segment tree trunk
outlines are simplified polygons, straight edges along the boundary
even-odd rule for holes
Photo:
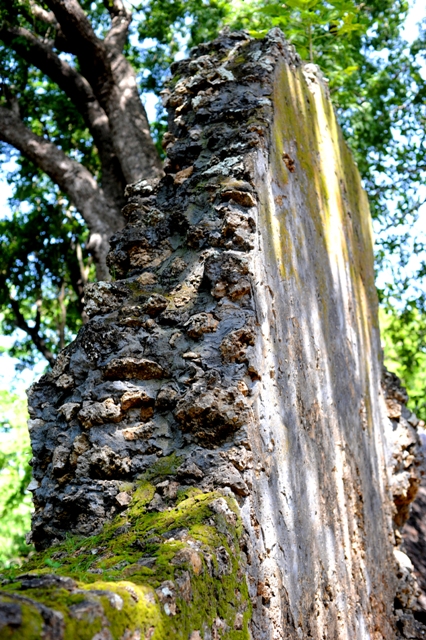
[[[31,131],[21,118],[18,98],[9,91],[9,108],[0,107],[0,140],[12,145],[50,177],[68,197],[84,219],[91,234],[87,246],[93,257],[98,279],[107,280],[110,276],[105,260],[109,249],[109,237],[124,226],[120,210],[124,204],[123,192],[125,184],[146,179],[157,180],[163,175],[162,164],[151,136],[145,109],[139,97],[135,72],[123,53],[132,16],[120,0],[106,3],[111,19],[110,29],[102,40],[97,36],[85,12],[77,0],[50,0],[47,4],[53,11],[47,12],[31,3],[31,15],[49,24],[50,37],[41,37],[34,26],[34,33],[23,27],[14,25],[17,16],[5,13],[0,28],[0,39],[23,59],[24,64],[36,67],[59,87],[81,115],[98,151],[101,169],[99,178],[91,174],[87,167],[68,156],[55,144]],[[73,53],[77,63],[74,68],[60,53]]]
[[[371,219],[359,175],[337,125],[324,83],[314,65],[304,65],[276,29],[263,40],[252,40],[245,34],[228,34],[193,51],[192,58],[175,64],[173,90],[165,97],[170,111],[167,174],[155,188],[145,183],[128,188],[127,227],[113,238],[109,260],[120,281],[88,286],[86,310],[91,319],[51,372],[30,389],[30,405],[35,507],[32,537],[39,551],[27,568],[59,565],[54,576],[27,575],[2,598],[9,618],[27,607],[43,628],[70,629],[78,618],[92,621],[77,637],[151,638],[364,639],[421,638],[426,630],[416,619],[415,584],[406,555],[398,548],[400,530],[418,486],[415,419],[405,407],[406,397],[391,374],[384,375],[384,392],[373,263]],[[68,593],[65,605],[58,602],[60,587]]]

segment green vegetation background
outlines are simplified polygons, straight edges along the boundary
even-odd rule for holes
[[[26,490],[31,478],[31,469],[29,465],[31,453],[27,422],[28,417],[25,397],[3,390],[0,394],[0,567],[7,567],[13,564],[20,564],[25,556],[33,549],[25,543],[25,535],[30,529],[30,522],[32,506],[31,494]]]

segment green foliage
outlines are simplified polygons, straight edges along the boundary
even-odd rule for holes
[[[426,315],[420,312],[412,301],[401,312],[389,306],[380,310],[380,319],[382,342],[384,347],[385,363],[386,367],[400,378],[409,395],[409,407],[421,420],[426,420]]]
[[[272,24],[281,28],[291,42],[295,45],[298,52],[301,57],[312,62],[319,62],[324,70],[328,67],[334,76],[342,71],[349,75],[357,69],[356,65],[348,64],[342,68],[342,60],[351,57],[351,49],[358,50],[360,37],[366,33],[368,26],[368,21],[352,0],[334,0],[327,2],[320,0],[286,0],[285,4],[271,3],[261,8],[260,12],[269,17]],[[267,30],[264,29],[256,35],[263,36]],[[355,42],[352,36],[358,36]]]
[[[30,517],[32,509],[32,502],[30,494],[26,489],[31,479],[31,470],[29,464],[31,453],[29,441],[29,436],[26,423],[27,419],[26,400],[6,391],[0,391],[0,537],[0,566],[6,567],[15,564],[20,565],[31,549],[25,542],[25,533],[30,530]]]
[[[9,219],[0,220],[0,305],[3,310],[2,327],[4,335],[14,335],[17,324],[22,329],[16,317],[16,307],[22,315],[21,324],[25,323],[43,337],[45,347],[53,356],[73,338],[81,323],[81,288],[89,272],[89,263],[79,256],[87,234],[82,222],[50,181],[39,171],[35,171],[23,160],[19,179],[11,178],[17,181],[15,195],[16,208]],[[34,349],[34,340],[27,332],[24,337],[19,335],[9,353],[24,363],[31,366],[39,356]],[[18,208],[18,196],[33,206]]]

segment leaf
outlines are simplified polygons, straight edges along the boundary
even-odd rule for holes
[[[264,15],[273,17],[278,16],[279,16],[284,13],[285,9],[285,5],[281,4],[270,4],[259,8],[259,13],[263,14]]]
[[[311,9],[318,5],[321,0],[285,0],[285,6],[287,6],[294,9],[299,9],[304,10]]]
[[[360,68],[356,65],[351,65],[353,66],[349,66],[344,69],[343,68],[343,73],[349,76],[350,75],[351,75],[359,69]]]
[[[44,561],[46,566],[56,569],[61,567],[62,565],[60,562],[53,560],[50,558],[45,558],[45,560]]]
[[[250,30],[249,33],[250,36],[256,38],[256,39],[260,39],[264,37],[268,33],[269,29],[265,29],[263,30],[257,30],[259,31],[254,30]]]

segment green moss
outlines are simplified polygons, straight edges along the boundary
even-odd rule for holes
[[[181,492],[175,504],[165,511],[152,513],[146,510],[156,490],[146,477],[157,478],[172,473],[181,463],[174,455],[164,459],[141,480],[134,493],[132,502],[127,512],[106,525],[101,533],[90,538],[70,537],[62,543],[35,555],[21,571],[42,575],[47,573],[74,578],[79,588],[71,592],[63,588],[54,587],[22,590],[20,582],[11,570],[7,576],[15,581],[4,587],[3,596],[7,599],[7,593],[17,593],[62,613],[65,621],[65,639],[90,640],[106,624],[113,638],[121,638],[126,630],[139,632],[155,640],[167,638],[187,640],[193,631],[199,631],[203,638],[205,629],[212,628],[217,617],[224,621],[226,631],[221,630],[222,638],[241,640],[249,637],[248,626],[251,614],[250,602],[242,568],[239,539],[242,530],[236,502],[219,492],[203,493],[196,489]],[[34,608],[33,621],[15,631],[8,628],[0,633],[0,638],[41,638],[41,618]],[[219,498],[226,500],[229,510],[228,519],[212,510],[211,503]],[[227,563],[220,565],[218,548],[226,551]],[[237,613],[243,620],[242,628],[234,629]],[[112,592],[120,597],[115,600],[103,592]],[[93,611],[99,611],[101,603],[104,616],[94,615]],[[166,602],[168,593],[172,593],[171,602]]]
[[[158,460],[145,474],[144,477],[148,480],[152,480],[159,477],[169,475],[173,475],[178,469],[182,462],[182,458],[173,453],[169,456],[163,457]]]
[[[14,630],[7,626],[0,629],[0,640],[7,640],[10,638],[18,637],[27,640],[38,640],[42,637],[43,621],[41,614],[35,607],[27,603],[18,603],[21,605],[22,617],[22,623],[19,629],[19,637]],[[17,603],[17,601],[2,594],[1,593],[0,603]]]
[[[201,490],[195,487],[189,487],[187,488],[178,490],[177,499],[177,504],[188,498],[197,496],[198,495],[203,494]]]

